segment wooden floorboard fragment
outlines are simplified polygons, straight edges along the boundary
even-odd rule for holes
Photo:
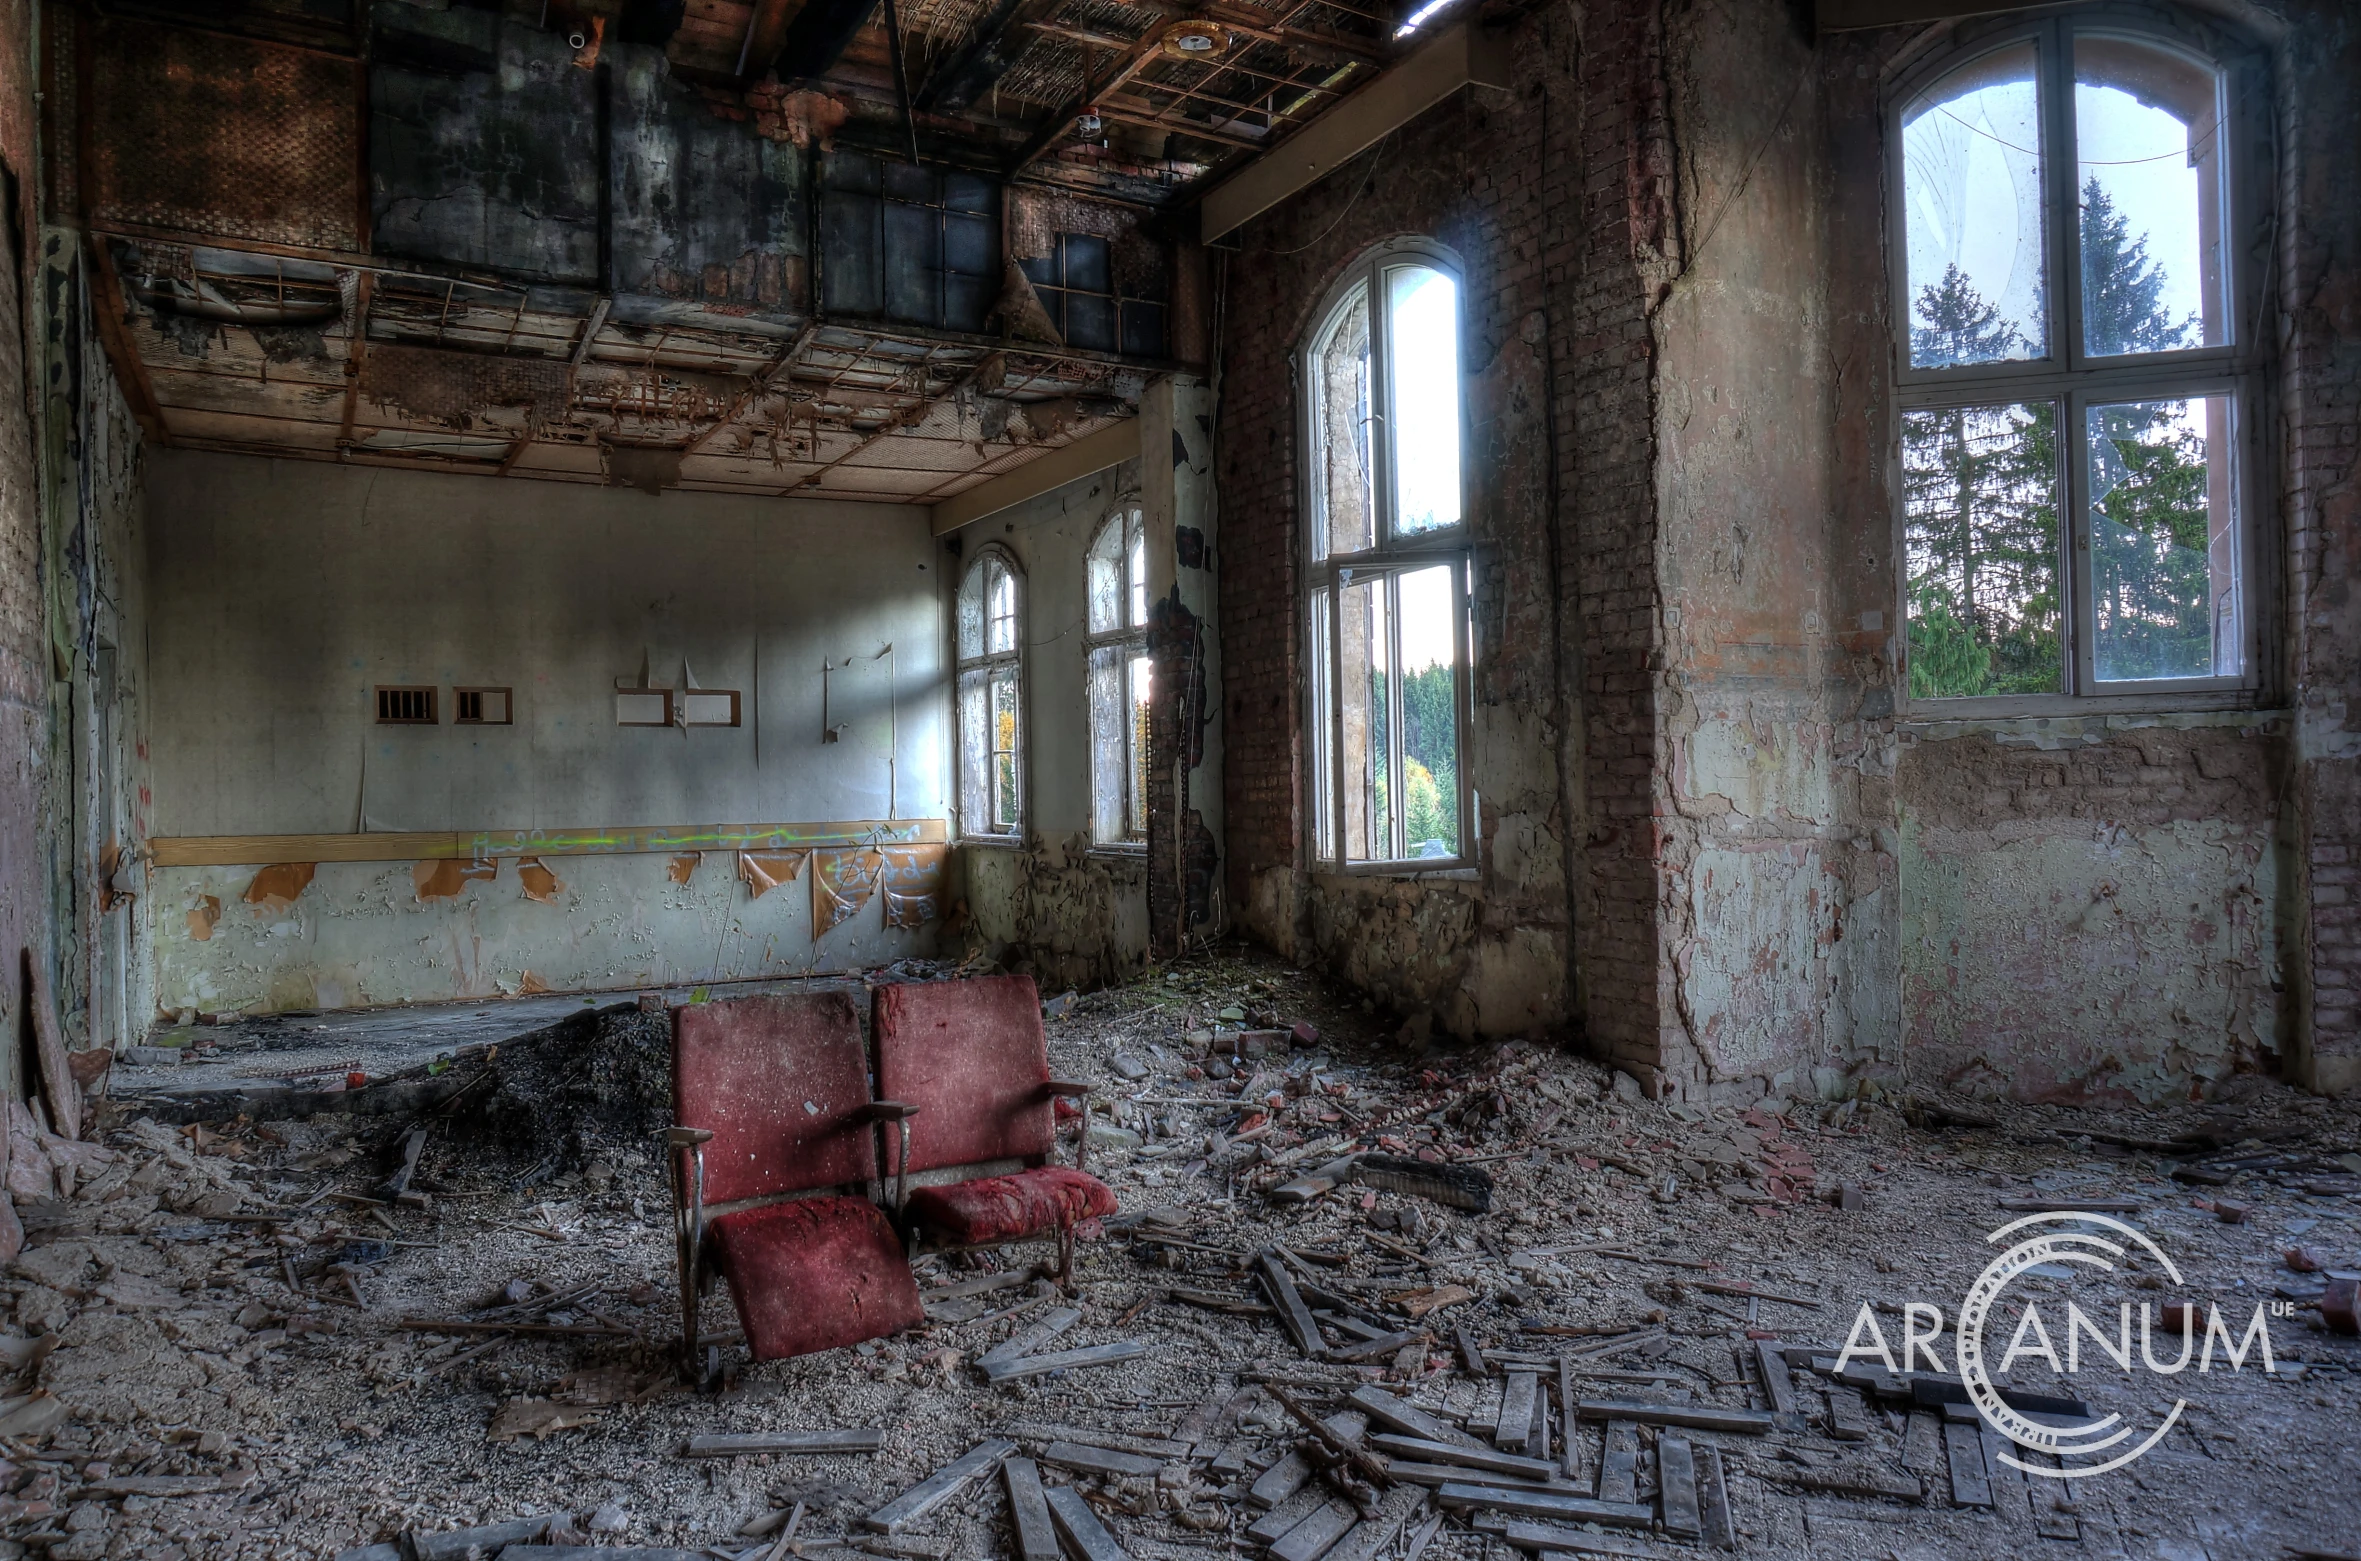
[[[1114,1538],[1080,1494],[1071,1487],[1056,1487],[1045,1491],[1054,1526],[1083,1561],[1131,1561],[1129,1554]]]
[[[1060,1561],[1060,1548],[1036,1464],[1030,1458],[1012,1457],[1002,1465],[1007,1489],[1017,1561]]]
[[[1953,1421],[1944,1424],[1944,1437],[1951,1480],[1952,1498],[1956,1506],[1990,1508],[1994,1502],[1985,1467],[1983,1446],[1978,1424]]]
[[[861,1527],[871,1532],[893,1534],[943,1505],[1018,1450],[1014,1442],[990,1438],[859,1521]]]
[[[1683,1438],[1662,1435],[1657,1442],[1658,1478],[1663,1525],[1666,1533],[1676,1538],[1693,1539],[1701,1537],[1702,1527],[1692,1444]]]

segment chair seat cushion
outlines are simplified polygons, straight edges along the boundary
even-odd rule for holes
[[[885,1214],[865,1198],[817,1196],[724,1215],[711,1221],[706,1230],[717,1267],[726,1279],[752,1355],[759,1360],[808,1354],[892,1334],[922,1322],[922,1306],[902,1246]]]
[[[908,1211],[931,1236],[962,1245],[978,1245],[1040,1236],[1090,1220],[1112,1216],[1117,1210],[1116,1194],[1101,1181],[1076,1169],[1048,1166],[996,1176],[915,1189],[909,1194]]]

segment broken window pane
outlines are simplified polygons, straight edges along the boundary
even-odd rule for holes
[[[2089,408],[2087,445],[2094,671],[2100,682],[2236,676],[2243,668],[2238,584],[2241,552],[2225,459],[2231,411],[2227,396],[2105,404]]]
[[[1013,668],[995,668],[990,684],[992,796],[990,818],[993,832],[1014,832],[1018,824],[1019,779],[1018,748],[1020,714],[1017,681]]]
[[[1375,544],[1374,503],[1371,479],[1371,403],[1369,310],[1366,289],[1356,289],[1338,310],[1310,357],[1310,395],[1313,423],[1314,468],[1311,529],[1315,557],[1363,551]]]
[[[1407,572],[1398,577],[1399,681],[1404,833],[1401,855],[1411,858],[1452,858],[1460,855],[1458,756],[1457,752],[1458,666],[1453,571],[1448,565]]]
[[[2060,692],[2064,688],[2058,572],[2057,408],[2047,401],[1907,412],[1903,418],[1910,693],[1915,698]]]
[[[961,582],[957,604],[959,731],[958,776],[962,831],[971,834],[1014,833],[1019,823],[1021,763],[1021,584],[1006,555],[988,550],[972,562]]]
[[[995,560],[986,560],[988,586],[987,653],[1006,653],[1017,649],[1017,592],[1013,574]]]
[[[1391,382],[1394,525],[1397,534],[1411,534],[1456,525],[1461,517],[1460,423],[1457,288],[1451,276],[1427,266],[1400,266],[1387,271],[1389,378]]]
[[[1091,734],[1092,825],[1094,841],[1102,845],[1140,842],[1146,834],[1146,753],[1150,666],[1147,648],[1146,554],[1142,511],[1133,507],[1106,518],[1088,552],[1090,645],[1088,679]]]
[[[1344,585],[1339,592],[1340,701],[1344,855],[1349,862],[1391,859],[1393,823],[1388,801],[1400,791],[1392,776],[1391,705],[1388,687],[1392,633],[1386,576],[1364,576]]]
[[[1127,768],[1129,783],[1129,813],[1126,832],[1133,838],[1144,839],[1147,831],[1147,791],[1149,728],[1151,708],[1152,670],[1150,659],[1143,653],[1131,655],[1126,664],[1128,704],[1126,708]]]
[[[2222,142],[2218,79],[2213,68],[2155,44],[2120,37],[2083,35],[2075,39],[2075,109],[2084,347],[2092,356],[2144,353],[2226,343],[2228,314],[2223,307],[2219,176]]]
[[[1102,845],[1120,843],[1129,837],[1128,762],[1123,705],[1123,681],[1127,650],[1122,644],[1095,647],[1089,653],[1088,690],[1091,724],[1093,840]]]
[[[2029,42],[1996,50],[1951,72],[1902,111],[1903,173],[1911,363],[1923,368],[2046,357],[2045,216],[2035,46]]]
[[[1334,861],[1337,855],[1333,754],[1335,709],[1332,697],[1332,662],[1333,642],[1329,591],[1324,585],[1310,592],[1308,646],[1310,723],[1312,732],[1310,775],[1316,855],[1323,861]]]

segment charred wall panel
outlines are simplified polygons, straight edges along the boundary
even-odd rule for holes
[[[90,219],[282,245],[350,251],[364,247],[359,108],[360,64],[328,54],[220,34],[84,16],[78,18],[85,142],[80,197]]]
[[[611,48],[614,285],[620,290],[758,308],[803,309],[807,290],[808,220],[805,153],[788,139],[769,139],[712,113],[706,105],[671,79],[665,56],[654,47]]]
[[[400,258],[484,268],[538,281],[595,285],[600,277],[602,168],[598,74],[576,67],[563,39],[479,10],[432,12],[404,6],[381,11],[370,78],[370,167],[377,252]]]

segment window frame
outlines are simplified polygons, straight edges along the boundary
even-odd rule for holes
[[[1467,763],[1475,657],[1468,401],[1465,391],[1466,268],[1453,252],[1424,237],[1401,237],[1376,244],[1347,266],[1323,297],[1289,359],[1297,387],[1301,580],[1296,595],[1302,623],[1303,810],[1302,835],[1307,861],[1315,874],[1412,877],[1472,873],[1480,855],[1479,803]],[[1370,575],[1398,576],[1439,565],[1450,566],[1454,609],[1454,746],[1459,849],[1449,858],[1392,857],[1363,861],[1348,860],[1343,840],[1345,766],[1337,761],[1343,747],[1342,636],[1337,630],[1344,587]],[[1384,287],[1387,272],[1405,265],[1429,266],[1451,278],[1458,307],[1454,336],[1459,359],[1459,517],[1454,523],[1404,535],[1395,532],[1396,485],[1392,468],[1393,388],[1389,357],[1391,324]],[[1323,434],[1313,359],[1358,290],[1369,298],[1371,413],[1370,449],[1373,546],[1348,553],[1325,553],[1325,499],[1319,488]],[[1397,710],[1389,713],[1390,747],[1398,752],[1405,728]],[[1394,830],[1406,828],[1406,809],[1396,807]],[[1328,706],[1327,731],[1321,731],[1320,706]]]
[[[1128,821],[1136,812],[1143,822],[1139,831],[1108,840],[1097,833],[1100,789],[1098,711],[1091,667],[1099,651],[1112,648],[1132,651],[1117,664],[1127,672],[1132,657],[1148,657],[1152,601],[1146,599],[1145,508],[1136,498],[1117,504],[1093,531],[1085,551],[1084,686],[1089,730],[1091,826],[1091,850],[1129,856],[1144,855],[1148,846],[1145,793],[1150,779],[1144,758],[1137,779],[1138,795],[1134,795],[1128,743],[1122,748],[1127,758],[1119,784],[1123,817]],[[1122,562],[1121,618],[1126,620],[1113,629],[1098,631],[1089,629],[1089,606],[1096,584],[1091,578],[1101,543],[1111,530],[1119,532],[1123,543],[1118,555]],[[1141,578],[1135,582],[1129,575],[1134,543],[1141,549]],[[1135,594],[1144,599],[1139,623],[1128,622]],[[1119,710],[1129,710],[1128,687],[1119,680]]]
[[[978,547],[958,573],[952,605],[954,769],[960,843],[1019,847],[1027,839],[1033,788],[1030,783],[1030,709],[1029,648],[1026,635],[1027,578],[1015,553],[996,541]],[[966,686],[969,674],[1004,667],[1013,670],[1016,690],[1017,726],[1014,749],[1013,778],[1016,794],[1012,825],[1009,829],[979,828],[969,816],[965,719]],[[989,588],[985,589],[982,650],[968,655],[961,640],[961,601],[971,580],[992,563],[1004,569],[1012,582],[1015,600],[1011,650],[995,652],[990,649]],[[985,779],[987,823],[996,810],[990,803],[997,781],[988,756]]]
[[[2272,512],[2266,430],[2269,342],[2261,337],[2260,301],[2270,281],[2268,67],[2252,47],[2172,15],[2096,4],[2027,20],[1997,19],[1954,27],[1948,45],[1921,58],[1889,84],[1883,116],[1891,361],[1895,385],[1888,449],[1892,520],[1897,712],[1912,721],[2249,708],[2262,703],[2277,674],[2270,657],[2279,602],[2274,551],[2265,541]],[[2062,689],[2055,693],[1919,697],[1910,693],[1909,513],[1903,481],[1906,414],[2008,403],[2050,402],[2057,407],[2058,578]],[[2215,72],[2222,175],[2217,192],[2226,343],[2170,351],[2100,356],[2084,351],[2073,41],[2081,34],[2118,37],[2182,54]],[[1992,53],[2029,42],[2034,46],[2042,174],[2047,353],[2036,359],[1935,367],[1914,367],[1903,117],[1912,102],[1952,73]],[[2230,424],[2218,458],[2228,460],[2229,507],[2239,532],[2237,555],[2242,670],[2237,676],[2099,681],[2095,675],[2095,606],[2088,497],[2087,410],[2093,404],[2226,397]]]

